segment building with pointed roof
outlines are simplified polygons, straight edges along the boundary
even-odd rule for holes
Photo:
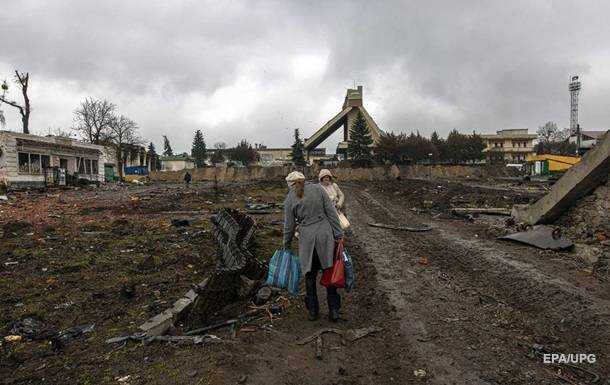
[[[355,89],[348,89],[345,98],[342,110],[318,130],[310,137],[305,140],[304,145],[308,159],[311,152],[340,128],[343,128],[343,140],[337,146],[337,154],[346,155],[351,127],[359,112],[363,114],[370,131],[374,144],[378,142],[382,131],[363,106],[363,87],[359,86]]]

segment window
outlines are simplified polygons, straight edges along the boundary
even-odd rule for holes
[[[36,174],[40,174],[41,172],[40,155],[38,154],[30,154],[30,172]]]
[[[33,154],[18,152],[18,167],[19,173],[40,174],[42,173],[44,168],[50,168],[50,156],[48,155]]]
[[[43,170],[46,169],[50,168],[50,156],[48,155],[41,155],[41,162]]]
[[[18,158],[19,172],[22,173],[29,173],[29,154],[27,153],[18,153]]]
[[[79,174],[90,175],[94,175],[99,173],[99,167],[98,160],[81,158],[76,158],[77,165],[77,169]]]

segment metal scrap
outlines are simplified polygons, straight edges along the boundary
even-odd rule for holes
[[[452,208],[452,213],[457,215],[472,214],[480,214],[493,215],[510,216],[511,214],[511,209],[505,208]]]
[[[519,232],[497,238],[503,240],[510,240],[530,245],[542,249],[546,249],[555,250],[555,251],[568,249],[574,246],[573,242],[565,238],[558,229],[544,225],[538,225],[533,227],[531,231]]]
[[[432,227],[427,225],[422,227],[415,227],[399,226],[391,225],[380,223],[368,223],[369,226],[374,227],[383,228],[387,229],[398,230],[414,232],[424,232],[432,230]]]
[[[326,333],[334,333],[339,335],[343,338],[351,342],[355,341],[368,335],[377,332],[384,330],[380,327],[372,326],[367,328],[351,329],[345,330],[333,328],[324,328],[319,330],[315,333],[310,336],[297,341],[297,345],[304,345],[311,342],[315,340],[319,337]]]

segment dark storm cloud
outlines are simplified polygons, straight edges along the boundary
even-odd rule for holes
[[[513,127],[534,128],[549,119],[567,127],[568,109],[567,81],[573,72],[583,75],[582,122],[587,127],[607,127],[610,114],[605,107],[610,79],[605,73],[610,60],[608,41],[610,29],[603,19],[610,9],[604,2],[537,1],[495,2],[473,1],[345,1],[323,2],[301,1],[254,2],[146,1],[5,1],[0,12],[0,68],[4,77],[15,67],[32,72],[33,127],[69,126],[72,111],[83,97],[90,95],[112,99],[141,125],[143,136],[158,143],[163,132],[173,137],[174,147],[187,150],[193,130],[201,127],[207,132],[208,142],[225,141],[232,143],[243,137],[270,145],[289,145],[291,129],[301,126],[306,137],[338,111],[346,88],[356,82],[365,86],[365,103],[382,128],[394,130],[419,130],[428,135],[434,128],[445,134],[452,128],[487,131]],[[10,113],[9,124],[17,125],[17,118]]]

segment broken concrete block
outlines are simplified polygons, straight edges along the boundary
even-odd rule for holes
[[[570,168],[552,187],[548,193],[532,205],[517,205],[513,207],[512,214],[517,220],[528,224],[551,223],[561,215],[566,209],[575,204],[577,200],[584,196],[601,184],[605,182],[610,172],[610,133],[606,133],[601,141],[593,148],[587,152],[580,162]]]
[[[158,336],[164,334],[173,324],[174,314],[170,308],[150,319],[144,324],[140,325],[139,329],[146,333],[149,336]]]
[[[190,306],[191,306],[194,300],[186,297],[183,297],[174,302],[172,309],[171,309],[175,316],[180,314],[184,311]]]
[[[193,290],[191,288],[185,295],[185,297],[191,300],[193,300],[197,297],[197,293]]]

